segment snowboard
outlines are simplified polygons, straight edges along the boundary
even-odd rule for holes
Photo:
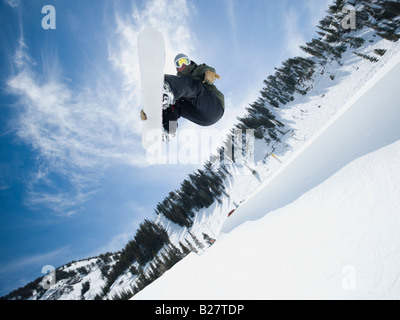
[[[138,39],[138,50],[141,78],[142,95],[143,111],[147,119],[143,122],[142,137],[142,144],[143,148],[152,153],[156,153],[159,149],[163,139],[162,114],[162,106],[164,79],[165,57],[165,44],[163,36],[157,29],[149,27],[140,32]]]

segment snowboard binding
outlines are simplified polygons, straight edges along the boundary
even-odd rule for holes
[[[171,138],[175,137],[178,126],[177,120],[180,118],[180,110],[181,110],[178,103],[174,104],[176,105],[171,105],[165,109],[163,109],[163,117],[162,115],[163,121],[163,141],[165,142],[169,142]]]

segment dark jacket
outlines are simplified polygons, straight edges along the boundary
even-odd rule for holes
[[[216,72],[214,68],[210,67],[205,64],[198,65],[194,62],[192,61],[190,65],[185,68],[182,72],[178,72],[177,76],[188,76],[196,80],[204,81],[205,71],[209,70],[215,73]],[[208,89],[216,94],[216,96],[221,103],[222,107],[225,109],[224,95],[220,92],[214,84],[204,83],[204,86]]]

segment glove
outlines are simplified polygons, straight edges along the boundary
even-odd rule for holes
[[[220,76],[213,72],[209,70],[206,70],[204,78],[203,83],[214,84],[214,83],[216,79],[220,79]]]
[[[140,115],[142,121],[146,121],[147,120],[147,116],[143,110],[141,110]]]

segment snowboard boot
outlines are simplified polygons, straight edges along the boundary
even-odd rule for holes
[[[163,101],[163,110],[164,110],[168,108],[174,104],[174,95],[172,90],[168,82],[164,82]]]
[[[177,121],[180,117],[181,113],[181,108],[179,107],[179,103],[174,104],[176,105],[172,105],[167,108],[163,110],[163,124],[164,134],[167,136],[174,137],[176,134],[176,130],[178,126]]]

